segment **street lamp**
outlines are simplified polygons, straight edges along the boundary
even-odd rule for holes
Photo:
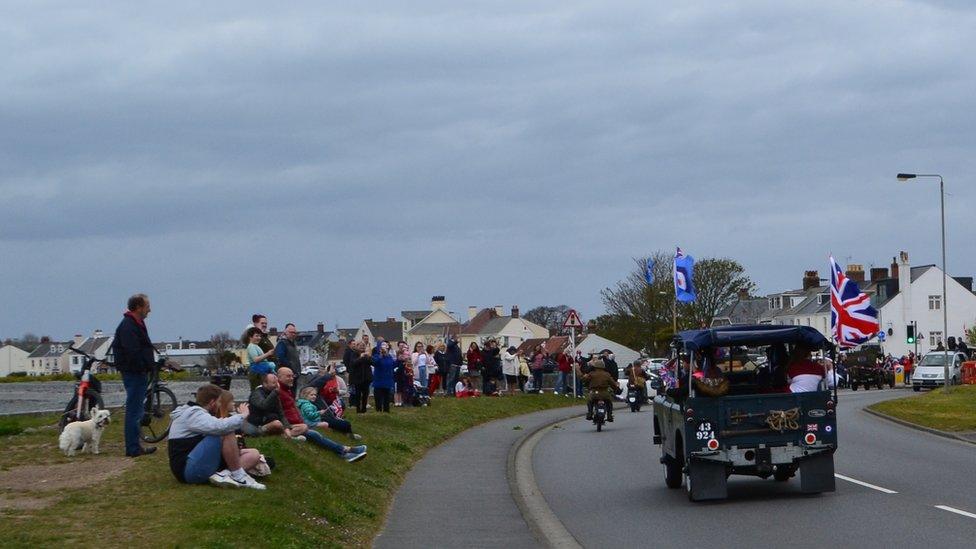
[[[938,178],[940,183],[941,225],[942,260],[943,280],[943,292],[942,296],[943,324],[942,344],[944,349],[945,389],[948,392],[950,384],[950,364],[948,358],[948,349],[947,345],[948,339],[947,306],[947,280],[945,230],[944,187],[944,182],[942,176],[938,174],[923,174],[899,173],[896,178],[900,181],[906,181],[917,178]]]

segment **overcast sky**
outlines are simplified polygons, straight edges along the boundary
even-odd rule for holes
[[[151,334],[155,339],[204,338],[219,330],[239,333],[253,312],[263,312],[279,327],[289,320],[309,329],[318,321],[345,326],[429,305],[430,295],[445,294],[450,308],[466,316],[467,306],[569,304],[589,319],[603,311],[598,291],[624,276],[637,256],[679,245],[696,257],[726,256],[741,260],[763,293],[798,287],[805,268],[827,273],[827,254],[866,265],[886,265],[901,249],[916,263],[938,262],[939,208],[937,182],[897,183],[898,171],[938,172],[946,176],[950,273],[976,273],[973,215],[976,198],[976,13],[971,2],[876,1],[766,2],[444,2],[350,2],[167,2],[148,7],[145,3],[3,2],[0,15],[0,338],[32,332],[60,337],[114,328],[127,296],[141,290],[152,296]]]

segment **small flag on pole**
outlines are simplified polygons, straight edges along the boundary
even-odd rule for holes
[[[694,260],[692,256],[684,254],[678,246],[674,260],[674,275],[675,293],[677,301],[684,302],[692,302],[696,300],[696,292],[693,284],[694,268]]]
[[[654,277],[653,268],[655,263],[653,259],[648,258],[645,263],[645,279],[648,285],[653,285],[654,281]]]

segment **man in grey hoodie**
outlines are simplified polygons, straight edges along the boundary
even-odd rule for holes
[[[227,391],[213,384],[207,384],[198,389],[195,401],[178,407],[171,414],[171,424],[169,433],[168,454],[171,471],[180,482],[195,484],[211,483],[215,485],[247,488],[263,490],[265,486],[255,480],[245,472],[259,463],[262,455],[255,449],[239,449],[235,434],[242,426],[249,413],[248,404],[244,403],[237,407],[237,414],[219,419],[221,394]]]

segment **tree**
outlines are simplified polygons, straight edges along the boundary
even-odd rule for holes
[[[976,326],[974,326],[965,330],[965,337],[967,345],[971,346],[976,347]]]
[[[34,351],[42,342],[42,338],[38,337],[37,335],[30,332],[26,332],[21,338],[19,342],[19,347],[25,351],[29,353]]]
[[[598,332],[606,336],[626,344],[624,338],[629,338],[629,346],[645,350],[665,351],[674,333],[675,324],[678,330],[709,326],[716,313],[724,307],[734,302],[740,289],[753,290],[755,286],[738,262],[724,258],[706,258],[696,261],[693,283],[697,294],[696,302],[676,304],[673,280],[673,255],[659,250],[647,258],[635,258],[635,269],[613,287],[605,289],[600,293],[608,314],[598,319]],[[648,284],[645,278],[645,270],[648,262],[652,262],[653,284]]]
[[[226,369],[230,369],[232,364],[239,361],[239,356],[233,351],[236,347],[236,340],[232,338],[228,332],[219,332],[210,337],[211,348],[206,360],[207,367],[214,370]]]
[[[568,315],[570,308],[565,305],[559,305],[557,306],[539,306],[532,309],[522,315],[524,319],[547,328],[552,335],[559,335],[564,331],[563,325]]]

